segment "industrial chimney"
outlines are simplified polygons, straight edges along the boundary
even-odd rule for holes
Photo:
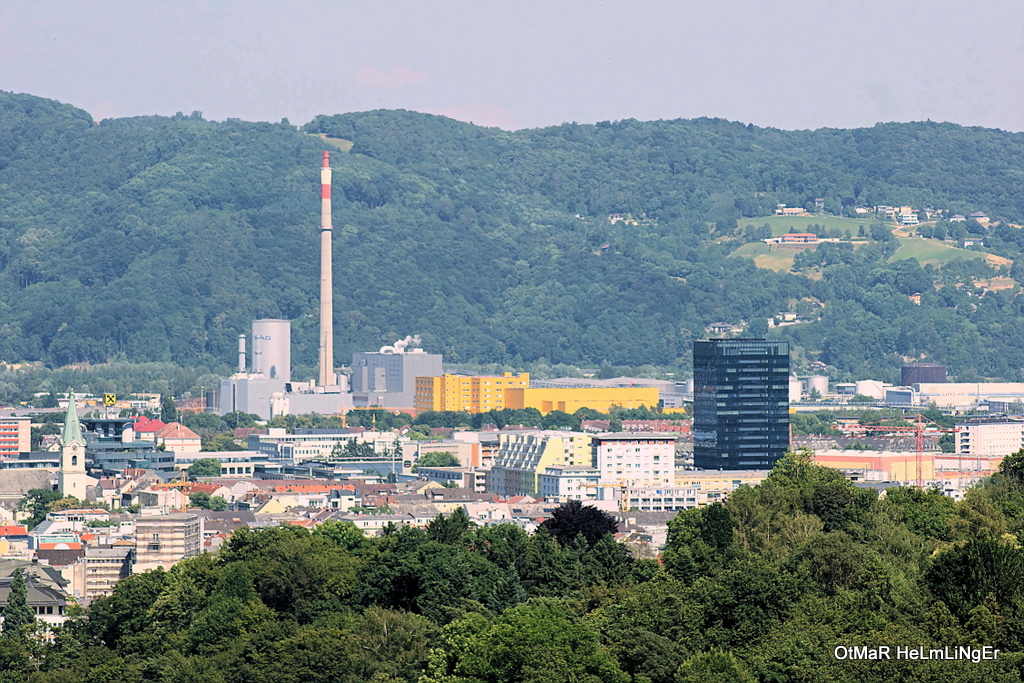
[[[239,334],[238,341],[238,373],[244,373],[246,368],[246,339],[245,334]]]
[[[332,386],[337,383],[334,373],[333,348],[332,246],[331,189],[331,170],[329,164],[329,151],[323,151],[321,175],[322,209],[321,224],[320,312],[319,379],[319,386]]]

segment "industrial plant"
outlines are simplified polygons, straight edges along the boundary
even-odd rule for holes
[[[442,374],[442,355],[425,353],[418,345],[422,342],[418,336],[409,336],[375,352],[354,354],[352,361],[352,382],[334,366],[333,326],[332,210],[331,205],[332,176],[328,151],[323,151],[321,172],[320,285],[318,380],[298,382],[291,380],[291,321],[278,319],[261,319],[252,321],[251,350],[247,357],[246,335],[239,334],[237,372],[221,382],[219,390],[208,392],[207,409],[220,414],[236,411],[254,414],[263,419],[290,414],[339,414],[356,407],[382,406],[386,408],[414,412],[414,396],[417,376],[438,376]]]

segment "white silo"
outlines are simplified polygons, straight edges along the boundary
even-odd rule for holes
[[[290,321],[274,319],[253,320],[252,327],[252,372],[261,373],[268,378],[290,381]]]
[[[795,403],[800,402],[803,386],[801,381],[796,375],[791,375],[789,379],[789,399],[790,403]]]
[[[863,380],[855,382],[856,394],[870,397],[876,399],[883,399],[885,395],[885,389],[882,381],[875,380]]]
[[[828,396],[829,380],[827,376],[817,375],[807,377],[806,382],[807,392],[809,395],[812,391],[816,390],[821,397]]]

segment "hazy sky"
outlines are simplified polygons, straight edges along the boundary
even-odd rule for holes
[[[206,118],[306,122],[315,115],[380,108],[407,108],[507,128],[633,118],[645,120],[712,116],[790,129],[866,126],[879,121],[938,120],[1024,131],[1024,0],[671,0],[592,2],[509,0],[368,0],[363,2],[78,0],[74,2],[6,0],[0,5],[0,89],[55,98],[85,108],[96,118],[202,111]]]

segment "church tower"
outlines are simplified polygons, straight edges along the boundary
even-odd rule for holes
[[[85,451],[86,443],[83,437],[75,402],[74,392],[69,392],[69,403],[65,419],[61,442],[61,465],[58,474],[58,490],[65,496],[73,496],[84,501],[86,497],[86,490],[87,486],[94,484],[96,480],[86,475],[85,458]]]

